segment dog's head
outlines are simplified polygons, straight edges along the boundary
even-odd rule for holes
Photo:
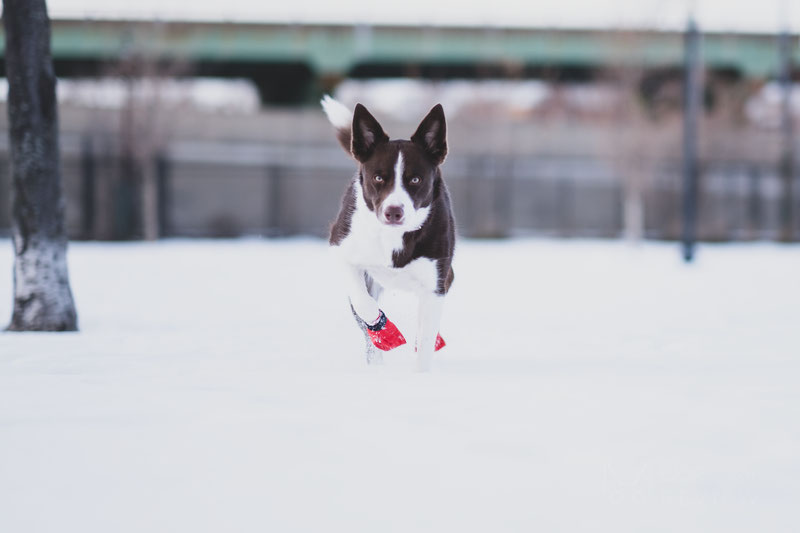
[[[442,105],[436,105],[425,117],[409,140],[390,140],[379,123],[362,104],[357,104],[353,113],[349,133],[344,124],[337,125],[327,107],[328,116],[337,127],[339,140],[359,163],[359,177],[365,203],[381,224],[407,231],[413,231],[420,228],[427,218],[434,195],[434,183],[441,178],[439,168],[447,154],[446,123]]]

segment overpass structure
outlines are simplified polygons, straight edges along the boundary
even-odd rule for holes
[[[589,80],[620,68],[635,68],[654,73],[677,72],[683,63],[683,33],[677,32],[626,30],[586,30],[501,28],[286,24],[266,24],[123,20],[52,20],[52,52],[59,77],[93,76],[128,73],[131,64],[147,64],[180,75],[250,78],[255,83],[264,102],[283,104],[307,103],[345,78],[413,77],[435,79],[474,78],[542,78],[556,80]],[[761,79],[776,76],[779,70],[777,36],[766,34],[705,33],[703,37],[702,56],[707,69],[738,79]],[[800,59],[800,48],[793,46],[794,60]]]

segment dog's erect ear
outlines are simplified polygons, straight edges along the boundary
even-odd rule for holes
[[[411,140],[422,148],[436,165],[443,163],[447,154],[446,123],[443,108],[441,104],[436,104],[422,121],[418,127]]]
[[[353,116],[351,152],[355,159],[362,163],[369,159],[377,145],[381,143],[388,142],[389,139],[378,122],[361,103],[356,105]]]

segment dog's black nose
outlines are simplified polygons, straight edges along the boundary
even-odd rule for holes
[[[399,224],[403,219],[404,214],[402,206],[389,206],[384,213],[386,220],[389,224]]]

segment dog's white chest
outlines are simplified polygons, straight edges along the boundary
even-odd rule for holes
[[[413,291],[435,291],[437,284],[438,274],[435,260],[426,258],[418,258],[401,268],[394,268],[393,263],[393,253],[403,249],[403,231],[381,224],[373,212],[369,210],[360,195],[360,188],[356,188],[357,201],[351,220],[349,233],[336,248],[342,260],[349,264],[365,271],[376,281],[385,288]]]
[[[402,268],[374,267],[366,268],[367,273],[382,286],[389,289],[394,289],[415,292],[434,292],[436,288],[437,275],[436,264],[434,260],[426,258],[418,258]]]

